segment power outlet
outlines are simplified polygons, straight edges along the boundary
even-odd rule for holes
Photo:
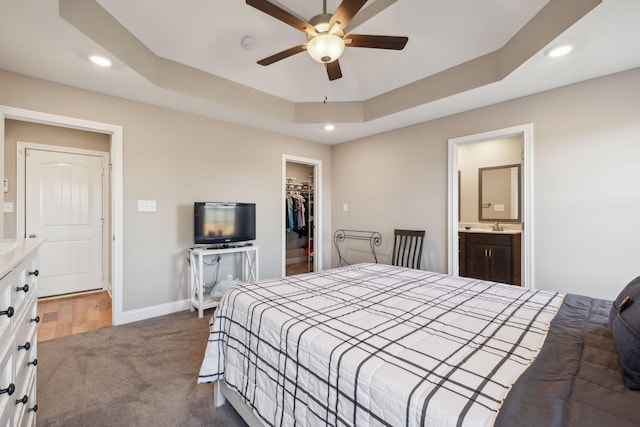
[[[138,200],[138,212],[156,212],[156,201],[154,200]]]

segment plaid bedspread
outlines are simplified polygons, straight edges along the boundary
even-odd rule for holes
[[[544,341],[550,323],[562,302],[563,294],[526,290],[519,287],[379,264],[359,264],[332,270],[240,285],[227,293],[212,318],[210,336],[198,381],[209,382],[223,378],[231,389],[236,390],[264,424],[273,426],[308,425],[354,426],[358,425],[417,426],[490,426],[513,383],[535,358]]]

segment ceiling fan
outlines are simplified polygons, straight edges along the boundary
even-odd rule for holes
[[[338,60],[345,47],[356,47],[381,49],[402,50],[408,41],[407,37],[371,35],[344,34],[344,30],[352,19],[368,0],[343,0],[332,16],[326,12],[326,0],[323,1],[323,13],[312,18],[308,22],[266,0],[246,0],[247,4],[305,33],[307,38],[308,42],[290,48],[258,61],[260,65],[266,66],[306,50],[312,58],[318,62],[325,64],[329,80],[335,80],[341,78],[342,74]]]

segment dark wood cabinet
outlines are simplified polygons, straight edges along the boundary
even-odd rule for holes
[[[460,248],[465,247],[460,252],[460,275],[463,276],[516,285],[521,285],[521,233],[484,233],[460,232]]]
[[[465,263],[466,255],[466,234],[468,233],[459,232],[458,235],[459,240],[458,244],[459,268],[459,275],[465,277],[466,277],[466,267]]]

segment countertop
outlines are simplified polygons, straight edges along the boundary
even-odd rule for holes
[[[470,228],[472,229],[459,228],[458,230],[459,232],[472,233],[477,233],[500,234],[521,234],[523,230],[511,230],[507,229],[500,231],[495,231],[489,228],[488,229],[482,228]]]
[[[4,277],[10,272],[24,259],[41,245],[46,240],[39,238],[30,238],[28,239],[0,239],[0,249],[5,249],[6,251],[0,254],[0,278]]]

